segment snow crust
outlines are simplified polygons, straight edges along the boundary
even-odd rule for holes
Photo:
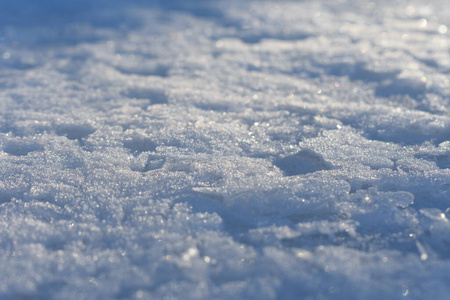
[[[41,1],[22,0],[0,2],[0,299],[447,299],[450,292],[450,66],[449,49],[450,7],[447,1],[256,1]]]

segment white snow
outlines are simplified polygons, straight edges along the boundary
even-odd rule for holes
[[[20,0],[0,2],[0,299],[439,299],[447,299],[450,292],[450,31],[450,7],[445,0],[418,1],[394,0],[287,1],[229,0],[164,1]]]

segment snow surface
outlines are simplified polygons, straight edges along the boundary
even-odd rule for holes
[[[419,1],[394,0],[386,1],[192,1],[21,0],[0,2],[0,299],[448,299],[450,292],[450,6],[447,0]]]

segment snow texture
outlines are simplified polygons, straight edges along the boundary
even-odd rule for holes
[[[450,292],[450,5],[446,0],[234,1],[193,1],[20,0],[0,2],[0,299],[448,299]]]

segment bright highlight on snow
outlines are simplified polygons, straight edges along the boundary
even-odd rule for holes
[[[0,299],[447,299],[450,292],[450,34],[450,7],[445,0],[425,1],[260,1],[256,0],[182,1],[91,1],[21,1],[0,3]]]

